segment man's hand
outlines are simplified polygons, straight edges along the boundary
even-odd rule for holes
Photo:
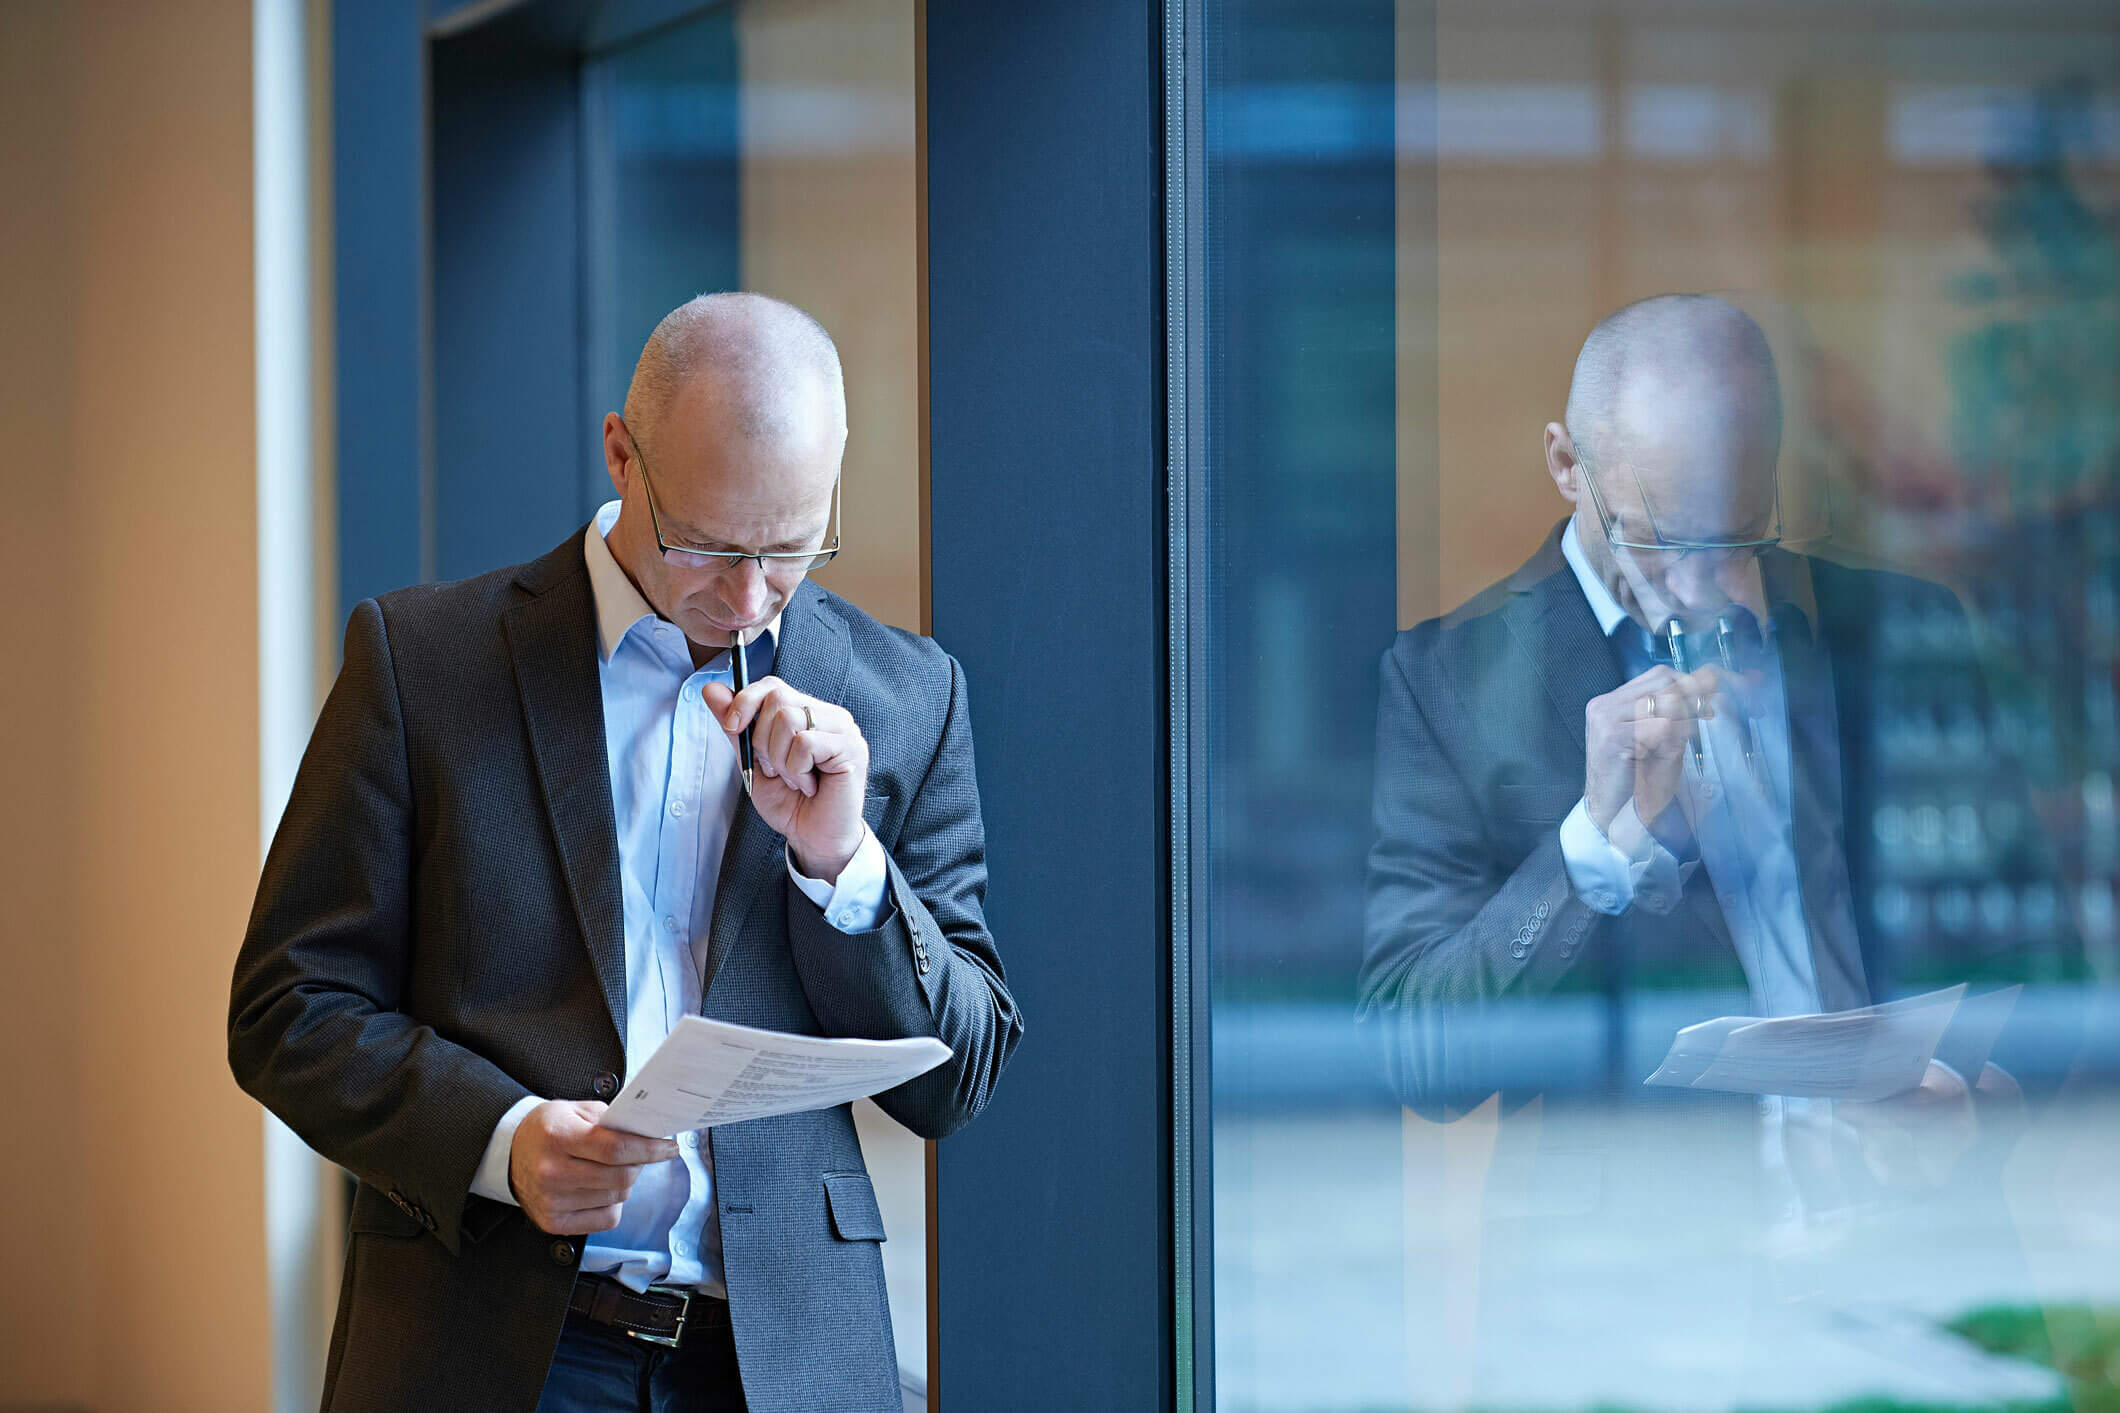
[[[1677,796],[1685,761],[1700,721],[1711,719],[1716,713],[1716,696],[1723,686],[1721,670],[1710,666],[1684,675],[1661,663],[1613,691],[1590,700],[1586,708],[1586,775],[1584,797],[1587,811],[1600,832],[1609,834],[1612,822],[1631,797],[1645,826],[1653,824]]]
[[[1864,1163],[1881,1186],[1896,1189],[1941,1187],[1955,1166],[1979,1135],[1979,1121],[1971,1094],[1963,1078],[1932,1059],[1916,1089],[1887,1099],[1867,1102],[1843,1101],[1834,1106],[1835,1117],[1857,1134]],[[2005,1073],[1991,1065],[1983,1071],[1982,1091],[1988,1091],[1987,1072],[1991,1071],[2014,1090],[2015,1086]]]
[[[537,1227],[554,1235],[583,1235],[612,1229],[619,1223],[621,1206],[633,1187],[641,1166],[675,1159],[680,1151],[674,1140],[631,1135],[597,1126],[607,1106],[599,1101],[550,1101],[526,1113],[515,1132],[510,1149],[509,1184],[519,1204]]]
[[[752,729],[754,758],[753,802],[763,820],[786,838],[794,866],[807,877],[834,884],[862,842],[866,827],[862,812],[869,758],[867,743],[852,715],[840,706],[803,695],[776,677],[765,677],[733,695],[726,685],[711,682],[704,689],[706,702],[733,737],[747,725]]]

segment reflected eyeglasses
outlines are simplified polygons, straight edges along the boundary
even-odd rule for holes
[[[841,480],[834,478],[831,509],[824,543],[815,548],[790,551],[750,551],[702,548],[672,543],[662,532],[651,476],[636,440],[632,445],[634,461],[639,465],[652,528],[665,562],[679,569],[723,573],[738,569],[746,561],[756,561],[765,577],[780,579],[797,577],[830,562],[840,550]]]
[[[1751,559],[1776,546],[1811,543],[1813,539],[1795,540],[1784,535],[1780,482],[1776,480],[1770,532],[1762,536],[1711,540],[1674,539],[1664,535],[1658,527],[1638,475],[1630,463],[1623,463],[1632,477],[1648,528],[1649,539],[1627,534],[1618,518],[1611,513],[1598,487],[1598,476],[1586,462],[1577,462],[1591,496],[1605,538],[1612,546],[1642,553],[1654,553],[1671,557],[1677,563],[1697,554],[1713,554],[1734,559]]]

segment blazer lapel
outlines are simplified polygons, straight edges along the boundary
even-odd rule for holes
[[[1562,523],[1540,551],[1509,580],[1513,597],[1501,613],[1513,641],[1543,685],[1547,699],[1581,752],[1586,748],[1585,710],[1591,699],[1617,688],[1623,681],[1612,649],[1559,546]]]
[[[743,927],[764,889],[784,877],[783,840],[746,799],[739,802],[719,874],[702,991],[710,994],[714,980],[742,933]],[[782,612],[780,637],[775,650],[774,675],[796,690],[821,701],[841,702],[851,659],[846,625],[823,609],[823,592],[806,580]]]
[[[577,536],[526,569],[519,581],[535,595],[502,616],[538,779],[558,847],[570,896],[615,1032],[623,1044],[626,1012],[623,914],[615,819],[605,742],[593,596]]]

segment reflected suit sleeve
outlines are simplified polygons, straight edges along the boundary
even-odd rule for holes
[[[1496,1091],[1505,1045],[1495,1003],[1548,991],[1577,964],[1606,922],[1572,893],[1556,828],[1547,830],[1526,857],[1508,858],[1492,837],[1489,802],[1467,781],[1478,739],[1469,713],[1427,650],[1434,624],[1404,632],[1382,661],[1373,803],[1375,838],[1368,865],[1364,951],[1356,1016],[1402,1103],[1430,1117],[1465,1112]]]

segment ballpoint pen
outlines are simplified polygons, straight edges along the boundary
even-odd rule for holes
[[[1735,678],[1740,677],[1736,663],[1734,627],[1729,615],[1718,615],[1716,626],[1718,651],[1724,668]],[[1759,766],[1756,755],[1756,738],[1749,715],[1740,711],[1738,724],[1740,729],[1744,756],[1749,770],[1757,778],[1759,774]]]
[[[1674,616],[1667,622],[1665,634],[1673,666],[1681,675],[1689,671],[1686,637],[1679,619]],[[1697,719],[1689,734],[1690,753],[1696,772],[1704,775],[1705,767],[1703,751],[1699,736],[1699,727]]]
[[[745,645],[740,631],[732,631],[729,654],[733,693],[740,694],[750,683]],[[738,733],[737,750],[741,774],[746,794],[752,789],[754,760],[751,728],[747,725]]]

